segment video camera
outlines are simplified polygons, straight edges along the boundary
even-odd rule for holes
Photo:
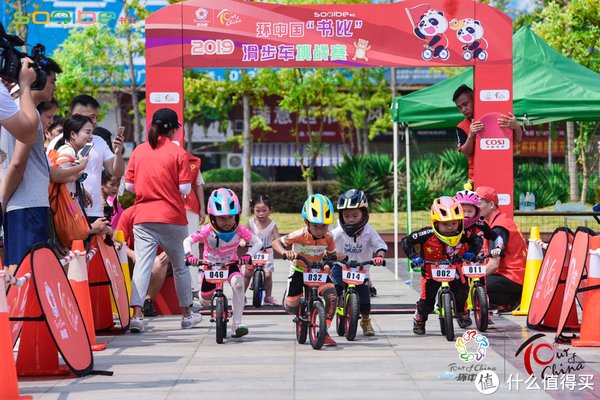
[[[4,27],[0,22],[0,78],[12,83],[17,83],[19,79],[19,73],[21,69],[21,59],[28,55],[20,51],[17,48],[25,45],[25,42],[19,37],[15,35],[10,35],[6,33]],[[47,80],[47,76],[40,66],[44,66],[48,62],[45,56],[45,46],[39,43],[33,46],[31,59],[35,62],[29,66],[36,71],[36,79],[31,86],[32,90],[40,90],[44,88]]]

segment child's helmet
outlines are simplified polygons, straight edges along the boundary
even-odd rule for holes
[[[473,217],[464,217],[464,225],[465,229],[467,229],[474,225],[479,219],[480,215],[480,210],[479,208],[481,204],[480,198],[478,194],[470,190],[464,190],[457,192],[454,198],[457,201],[462,205],[465,204],[469,204],[475,206],[476,210],[476,215]]]
[[[367,198],[363,191],[351,189],[344,193],[339,197],[337,207],[339,215],[339,219],[341,227],[348,236],[353,237],[367,224],[369,219],[368,204]],[[346,209],[359,209],[362,213],[362,219],[357,223],[352,225],[348,224],[344,221],[343,212]]]
[[[434,200],[431,209],[431,221],[433,230],[436,236],[443,242],[454,248],[461,240],[463,232],[463,224],[464,216],[462,208],[459,202],[452,198],[447,196],[442,196]],[[452,236],[446,236],[439,233],[436,227],[436,222],[442,222],[455,221],[459,221],[459,226],[457,230],[458,233]]]
[[[333,219],[334,207],[331,201],[328,197],[321,194],[312,194],[305,202],[302,211],[303,218],[309,222],[315,224],[333,224]]]
[[[220,188],[212,192],[208,200],[207,212],[209,216],[211,226],[219,238],[225,241],[231,240],[235,234],[236,231],[239,224],[240,204],[237,195],[232,190],[225,188]],[[215,216],[227,216],[231,215],[235,216],[235,227],[229,231],[225,232],[220,231],[216,223]]]

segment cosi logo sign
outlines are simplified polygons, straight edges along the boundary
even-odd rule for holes
[[[510,140],[507,138],[486,138],[480,140],[480,146],[481,150],[506,150],[510,148]]]

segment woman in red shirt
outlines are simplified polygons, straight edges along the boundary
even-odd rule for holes
[[[190,328],[200,323],[202,315],[191,312],[192,300],[190,273],[184,262],[183,242],[187,235],[187,220],[182,195],[187,195],[191,189],[191,178],[189,162],[186,152],[171,140],[181,125],[178,121],[177,115],[172,109],[164,108],[155,112],[152,119],[152,125],[148,133],[148,141],[138,146],[133,152],[130,158],[125,178],[127,191],[136,192],[134,227],[136,265],[132,276],[132,292],[130,305],[134,310],[134,315],[131,321],[130,328],[133,333],[138,333],[144,330],[142,318],[142,307],[145,298],[158,245],[162,247],[172,263],[176,291],[182,311],[181,327],[185,329]]]

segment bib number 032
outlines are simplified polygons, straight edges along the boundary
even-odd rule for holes
[[[309,272],[303,272],[304,282],[309,283],[325,283],[327,280],[327,273],[322,273],[317,271]]]

